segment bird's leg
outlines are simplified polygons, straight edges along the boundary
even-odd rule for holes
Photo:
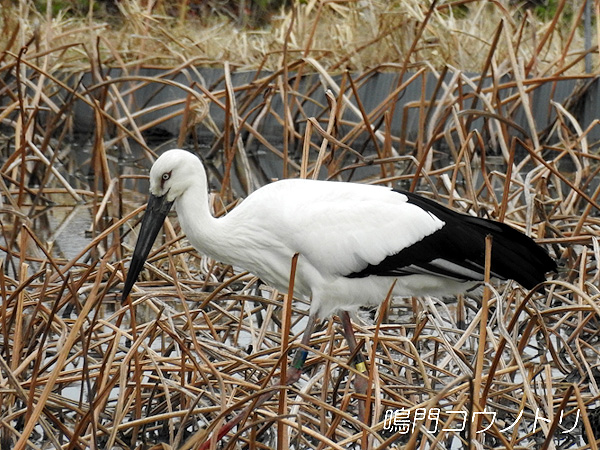
[[[368,388],[368,378],[366,375],[367,369],[364,356],[360,351],[356,352],[357,344],[349,313],[346,311],[341,311],[339,315],[343,328],[343,334],[347,341],[349,349],[351,354],[355,354],[354,359],[356,369],[360,374],[354,379],[354,384],[356,392],[365,396]],[[365,423],[367,419],[364,400],[359,399],[359,419]]]
[[[302,373],[302,369],[307,358],[308,351],[305,347],[309,345],[313,330],[317,322],[317,318],[316,314],[310,314],[308,320],[308,322],[301,341],[302,347],[297,349],[292,362],[287,371],[287,376],[285,382],[286,385],[290,385],[298,381]]]

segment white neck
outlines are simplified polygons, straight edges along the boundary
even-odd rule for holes
[[[176,200],[175,205],[182,229],[193,246],[202,253],[210,257],[225,263],[232,264],[236,262],[230,260],[231,256],[223,254],[222,249],[227,248],[231,238],[224,220],[215,218],[210,211],[209,196],[206,187],[203,183],[199,182],[192,185]]]

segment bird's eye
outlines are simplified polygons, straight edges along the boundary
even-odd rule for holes
[[[167,181],[170,177],[170,173],[164,173],[162,176],[162,180],[165,181]]]

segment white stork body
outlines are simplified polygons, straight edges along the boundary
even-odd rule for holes
[[[376,305],[384,300],[395,280],[395,293],[399,295],[444,294],[460,292],[472,284],[432,275],[420,274],[398,277],[370,275],[358,278],[350,278],[345,275],[359,272],[369,264],[376,265],[386,257],[408,247],[444,226],[444,222],[415,205],[408,203],[405,195],[384,187],[346,183],[294,179],[275,182],[254,192],[232,211],[221,218],[214,218],[210,212],[205,181],[199,175],[195,184],[174,202],[182,228],[193,246],[201,252],[217,260],[249,271],[283,292],[288,288],[292,257],[295,253],[299,254],[294,287],[294,294],[312,299],[311,312],[325,318],[340,309],[349,310],[364,305]]]

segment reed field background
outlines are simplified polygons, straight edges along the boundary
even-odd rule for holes
[[[121,0],[69,2],[0,2],[0,220],[0,449],[257,449],[598,448],[600,424],[599,153],[597,116],[583,105],[598,91],[598,2],[591,2],[586,27],[584,1],[324,1],[250,2]],[[297,299],[283,318],[285,297],[249,274],[198,255],[182,235],[175,214],[171,214],[128,303],[120,304],[121,288],[146,198],[148,168],[160,151],[181,146],[202,156],[208,168],[215,214],[222,215],[252,190],[276,177],[314,177],[397,186],[419,192],[462,211],[504,221],[536,238],[558,260],[559,272],[550,276],[544,291],[528,292],[511,282],[459,297],[394,299],[374,311],[361,311],[355,321],[356,334],[368,359],[370,387],[365,400],[372,413],[367,425],[359,421],[352,377],[357,376],[336,320],[326,320],[313,338],[304,378],[294,386],[280,388],[278,372],[298,346],[308,305]],[[369,94],[360,88],[380,73],[396,73],[398,81],[377,105],[365,109]],[[546,104],[547,120],[540,121],[534,112],[539,88],[554,92],[565,79],[577,81],[567,98]],[[275,392],[271,400],[253,411],[218,444],[212,433],[267,391]],[[137,95],[149,86],[173,89],[181,96],[161,103]],[[423,87],[418,100],[402,103],[411,81],[433,79],[432,95]],[[403,408],[409,412],[410,428],[391,428],[385,417]],[[217,83],[201,83],[203,67],[220,72]],[[472,417],[460,431],[458,410]],[[250,72],[246,83],[231,82],[241,72]],[[408,116],[418,125],[410,132]]]

